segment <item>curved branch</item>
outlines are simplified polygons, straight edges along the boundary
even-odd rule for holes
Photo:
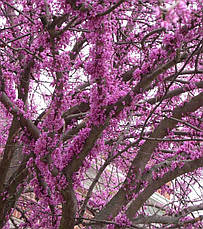
[[[141,192],[137,198],[131,203],[126,212],[128,218],[133,219],[136,213],[140,208],[149,198],[152,194],[162,186],[170,181],[171,181],[177,177],[182,175],[186,173],[192,172],[199,168],[203,166],[203,157],[196,159],[193,161],[186,162],[181,168],[178,167],[171,171],[170,171],[162,176],[164,177],[160,177],[155,180],[151,179],[150,183],[148,185],[143,192]],[[192,210],[192,209],[193,208],[189,209]]]
[[[160,101],[161,100],[163,100],[168,99],[181,94],[186,92],[192,90],[192,88],[185,86],[184,87],[178,88],[168,92],[164,97],[165,98],[159,97],[152,98],[146,101],[147,102],[153,105],[154,104]],[[203,81],[199,81],[201,82],[196,82],[195,84],[197,88],[203,88]]]
[[[156,33],[160,33],[159,34],[162,32],[166,31],[166,28],[162,27],[164,28],[159,28],[154,30],[150,32],[146,35],[144,36],[141,42],[142,47],[143,47],[146,39]]]
[[[120,0],[120,1],[110,8],[104,12],[99,14],[96,15],[98,16],[104,16],[110,13],[117,8],[125,1],[127,0]]]
[[[123,205],[126,205],[129,200],[126,195],[129,194],[132,198],[132,190],[129,188],[134,185],[135,179],[141,183],[142,178],[142,174],[146,165],[150,159],[152,154],[157,146],[159,142],[147,140],[140,148],[130,167],[128,174],[123,186],[119,190],[117,193],[107,204],[94,218],[102,220],[107,219],[111,216],[111,217],[115,217],[119,212]],[[200,108],[203,104],[203,92],[196,96],[190,101],[176,108],[173,112],[172,117],[180,119],[182,117],[191,112],[193,112]],[[166,118],[161,121],[159,125],[154,131],[151,135],[152,138],[162,138],[167,135],[168,131],[173,129],[177,124],[178,122],[174,120],[170,120]],[[136,183],[137,187],[134,189],[134,193],[139,192],[139,183]],[[127,180],[131,178],[134,177],[134,180],[129,184]],[[198,164],[195,165],[203,166]],[[127,191],[131,191],[130,193]]]

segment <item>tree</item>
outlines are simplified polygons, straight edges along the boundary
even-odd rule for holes
[[[201,184],[203,160],[202,150],[203,130],[203,80],[203,35],[202,31],[203,7],[201,0],[186,1],[180,0],[147,1],[143,0],[71,0],[1,0],[0,5],[1,17],[0,52],[0,79],[1,133],[0,144],[2,148],[0,166],[0,228],[7,228],[9,221],[15,228],[73,228],[77,226],[88,228],[197,228],[202,226],[202,217],[199,211],[203,209],[201,195],[197,198],[190,194],[194,187],[196,192],[202,192]],[[152,215],[147,214],[147,208],[150,204],[148,198],[158,190],[171,196],[167,206],[152,206],[158,211]],[[14,211],[19,213],[22,224],[18,226],[13,216]]]

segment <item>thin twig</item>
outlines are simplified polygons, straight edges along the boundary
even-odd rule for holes
[[[2,2],[16,11],[21,14],[31,22],[34,24],[36,23],[31,19],[31,18],[26,15],[21,11],[19,10],[15,7],[9,4],[8,2],[2,1]]]

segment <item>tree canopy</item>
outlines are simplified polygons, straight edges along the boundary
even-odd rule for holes
[[[203,148],[203,57],[203,0],[36,0],[0,0],[0,7],[0,182],[0,228],[9,228],[9,224],[16,228],[44,228],[50,229],[93,228],[202,228],[203,193],[202,184]],[[157,191],[166,198],[166,205],[153,204],[148,200]],[[150,207],[156,210],[152,214],[148,213]]]

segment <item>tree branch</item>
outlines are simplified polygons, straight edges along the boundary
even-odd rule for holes
[[[104,16],[110,13],[117,8],[125,1],[127,0],[119,0],[121,1],[117,1],[119,2],[117,3],[113,6],[104,12],[102,13],[97,14],[97,16]]]
[[[170,181],[171,181],[177,177],[182,175],[186,173],[192,172],[199,168],[203,166],[203,157],[199,158],[192,161],[186,162],[181,168],[177,167],[173,170],[166,173],[161,177],[157,178],[156,180],[152,179],[151,180],[148,185],[144,190],[144,191],[140,193],[136,199],[131,203],[126,212],[127,216],[132,220],[136,213],[140,208],[149,198],[152,194],[162,186]],[[200,207],[202,207],[201,204]]]
[[[40,135],[40,133],[39,129],[35,126],[31,120],[25,118],[23,113],[9,98],[5,93],[6,92],[1,92],[0,95],[0,100],[2,103],[13,116],[19,119],[19,122],[22,127],[22,128],[26,128],[32,136],[33,137],[36,139],[38,139]]]
[[[95,218],[101,220],[108,219],[108,217],[115,217],[119,212],[122,206],[126,204],[128,200],[126,196],[129,190],[131,190],[130,196],[132,196],[132,191],[131,186],[135,185],[138,187],[134,190],[134,194],[139,191],[139,183],[142,179],[142,174],[146,165],[150,159],[152,154],[157,146],[159,142],[147,140],[140,148],[130,167],[128,174],[123,186],[119,190],[116,195],[112,198],[102,210],[97,214]],[[179,119],[189,113],[193,112],[203,105],[203,93],[201,93],[194,97],[191,101],[184,104],[174,109],[172,116]],[[165,117],[160,123],[158,127],[153,132],[150,137],[155,138],[162,138],[171,130],[175,127],[178,122],[174,120],[170,120]],[[134,177],[133,181],[128,185],[128,178],[130,179]],[[197,163],[196,165],[202,166]]]

